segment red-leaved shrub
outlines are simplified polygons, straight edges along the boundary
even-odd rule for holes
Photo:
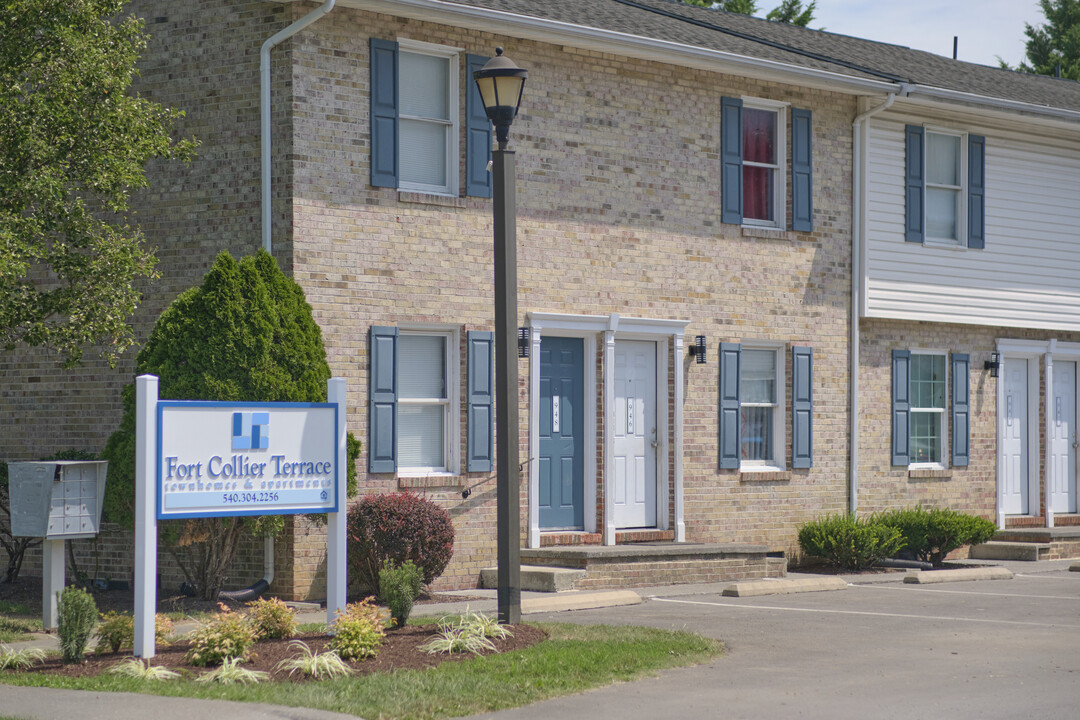
[[[388,560],[397,566],[409,560],[422,570],[424,583],[429,584],[441,575],[453,555],[454,529],[448,512],[431,501],[410,493],[390,493],[366,496],[349,508],[348,515],[348,556],[351,578],[364,587],[377,591],[379,587],[379,572]]]

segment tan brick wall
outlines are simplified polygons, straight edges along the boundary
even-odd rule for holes
[[[349,379],[351,430],[367,444],[368,327],[373,324],[446,322],[468,331],[493,326],[491,201],[473,198],[449,201],[369,187],[368,37],[418,39],[489,55],[497,44],[530,72],[522,112],[511,131],[511,147],[517,151],[519,325],[528,311],[635,316],[689,320],[687,335],[707,334],[711,361],[702,367],[678,357],[685,369],[685,511],[689,541],[757,541],[777,550],[792,550],[797,525],[825,511],[842,509],[846,504],[847,334],[849,291],[851,121],[855,103],[845,96],[790,86],[784,87],[672,66],[340,9],[334,19],[297,39],[295,53],[295,278],[304,286],[325,334],[333,372]],[[811,345],[815,355],[815,467],[768,477],[717,470],[717,343],[726,340],[780,342],[788,359],[791,344]],[[719,223],[719,103],[721,95],[747,95],[787,101],[814,111],[815,229],[813,233],[750,231]],[[473,475],[400,484],[393,476],[360,474],[363,493],[414,488],[450,510],[457,528],[456,557],[436,587],[475,586],[479,568],[494,563],[494,486],[485,484],[464,502],[459,489],[484,477]],[[527,453],[527,360],[519,364],[523,460]],[[523,476],[522,527],[526,523]]]
[[[999,378],[992,378],[984,367],[999,338],[1077,342],[1080,335],[1023,329],[922,323],[874,319],[861,321],[860,353],[859,466],[859,508],[867,512],[917,505],[942,506],[996,520],[997,460],[997,397]],[[966,467],[953,467],[939,471],[923,471],[891,466],[891,358],[893,349],[929,349],[970,354],[970,464]],[[1044,418],[1045,368],[1039,361],[1040,386],[1038,419],[1041,437],[1045,438]],[[1045,477],[1045,454],[1038,451],[1040,477]],[[947,411],[945,433],[951,433],[951,420]],[[951,390],[952,375],[948,370]]]

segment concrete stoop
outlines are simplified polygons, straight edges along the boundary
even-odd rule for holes
[[[521,550],[522,574],[522,589],[552,592],[565,592],[571,590],[604,590],[663,585],[757,580],[784,577],[786,573],[786,559],[767,556],[767,546],[730,543],[704,544],[657,542],[609,546],[581,545]],[[494,588],[497,584],[497,569],[489,568],[481,571],[481,583],[484,588]]]
[[[1031,561],[1060,559],[1080,557],[1080,527],[1074,525],[1050,528],[1040,527],[1015,527],[998,531],[990,542],[970,547],[970,557],[977,559]]]

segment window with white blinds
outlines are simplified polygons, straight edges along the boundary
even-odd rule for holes
[[[399,189],[452,194],[457,192],[457,176],[458,100],[458,56],[456,52],[442,51],[435,46],[419,45],[413,46],[402,40],[399,58],[399,173]]]
[[[399,385],[398,408],[398,463],[401,470],[416,472],[443,472],[448,470],[448,434],[450,403],[448,388],[448,362],[449,336],[445,334],[426,334],[401,332],[399,339],[398,379]]]

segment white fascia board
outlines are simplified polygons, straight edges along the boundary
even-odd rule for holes
[[[395,16],[596,51],[774,82],[791,84],[855,95],[897,92],[901,87],[895,83],[852,76],[689,45],[545,19],[433,0],[339,0],[339,6]],[[299,0],[270,0],[285,4]]]
[[[1080,111],[1076,111],[1036,104],[990,97],[964,92],[926,86],[912,85],[908,94],[898,99],[898,105],[908,104],[929,108],[949,108],[956,109],[960,106],[968,106],[982,117],[990,117],[1006,123],[1014,123],[1027,127],[1034,125],[1050,128],[1075,130],[1080,120]]]

